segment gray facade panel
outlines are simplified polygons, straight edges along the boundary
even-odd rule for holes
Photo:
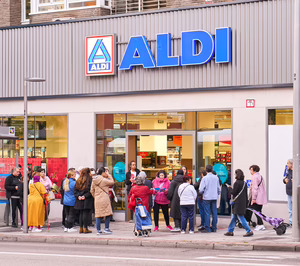
[[[23,95],[23,77],[44,77],[47,81],[43,84],[30,84],[29,96],[41,96],[81,94],[102,94],[181,89],[223,87],[232,86],[249,86],[292,83],[293,51],[292,47],[293,31],[293,1],[287,0],[275,0],[232,4],[180,10],[114,17],[106,17],[102,19],[69,23],[44,25],[11,29],[4,29],[0,31],[0,69],[1,81],[0,98],[19,97]],[[173,37],[174,55],[181,55],[181,32],[186,31],[203,29],[215,34],[216,27],[232,27],[232,47],[233,55],[231,64],[217,64],[213,61],[205,65],[168,68],[145,69],[136,66],[132,71],[117,71],[116,76],[90,77],[85,77],[85,37],[95,35],[116,34],[117,40],[117,64],[120,65],[130,37],[137,35],[145,35],[149,41],[154,55],[156,48],[156,34],[161,33],[171,33]]]

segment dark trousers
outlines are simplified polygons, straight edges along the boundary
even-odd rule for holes
[[[21,224],[23,224],[22,222],[23,212],[23,208],[20,198],[11,198],[12,210],[12,224],[15,225],[16,225],[16,213],[18,207],[20,214]]]
[[[186,231],[188,219],[189,219],[190,226],[190,230],[193,231],[194,231],[194,212],[195,205],[182,205],[180,206],[182,218],[181,219],[181,229],[184,231]]]
[[[249,208],[251,208],[257,211],[261,212],[262,210],[263,205],[253,204],[254,205],[250,205]],[[252,211],[248,210],[247,209],[245,217],[248,222],[252,221],[251,220],[252,215]],[[263,223],[262,219],[258,216],[256,214],[257,220],[257,224],[259,225],[263,225]]]
[[[175,229],[176,228],[181,228],[181,219],[176,219],[174,218]]]
[[[66,218],[65,205],[63,205],[62,216],[62,225],[65,226],[66,226],[65,222]]]
[[[65,223],[65,227],[69,229],[73,227],[74,225],[74,206],[68,206],[64,205],[65,212],[66,218]]]
[[[80,227],[88,228],[89,219],[90,211],[89,209],[83,209],[85,210],[80,210],[79,219],[79,223]]]
[[[155,226],[159,227],[158,226],[159,222],[159,211],[161,207],[163,213],[166,224],[168,226],[170,225],[169,220],[169,215],[168,204],[164,205],[160,204],[157,204],[155,201],[153,209],[154,211],[154,216]]]

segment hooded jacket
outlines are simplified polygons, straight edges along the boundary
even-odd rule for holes
[[[157,192],[155,196],[155,201],[157,204],[166,205],[170,203],[170,201],[168,198],[168,191],[170,187],[170,182],[168,178],[160,179],[162,178],[157,177],[153,182],[153,187],[156,191]]]
[[[94,198],[95,210],[95,217],[98,218],[113,215],[109,193],[109,189],[113,184],[114,186],[114,181],[112,177],[109,175],[107,179],[101,175],[92,180],[91,193]]]

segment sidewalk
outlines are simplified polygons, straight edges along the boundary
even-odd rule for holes
[[[133,223],[123,222],[115,222],[110,225],[113,235],[96,235],[96,229],[92,227],[93,233],[89,234],[69,233],[64,232],[59,222],[53,223],[49,233],[46,227],[42,233],[31,233],[25,234],[19,229],[15,229],[8,227],[0,228],[0,241],[36,242],[76,244],[111,245],[143,246],[160,247],[187,248],[224,250],[253,250],[276,251],[300,251],[300,242],[293,242],[291,234],[291,228],[288,228],[286,234],[278,236],[271,226],[265,224],[267,230],[258,232],[254,231],[254,237],[244,238],[245,230],[236,228],[234,237],[225,237],[223,233],[227,232],[227,227],[230,221],[230,218],[219,218],[218,232],[214,233],[205,233],[195,232],[195,234],[184,234],[171,232],[166,228],[164,223],[160,220],[160,231],[152,233],[151,237],[135,237],[133,234]],[[102,230],[104,225],[102,223]]]

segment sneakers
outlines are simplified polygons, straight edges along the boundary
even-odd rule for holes
[[[97,236],[98,235],[102,234],[102,230],[100,230],[97,232]]]
[[[257,231],[262,231],[267,229],[263,226],[265,225],[257,225],[254,230]]]
[[[223,235],[228,236],[234,236],[234,233],[232,232],[227,232]]]
[[[74,228],[69,228],[71,229],[67,229],[68,234],[69,233],[76,232],[78,231]]]
[[[103,232],[103,233],[108,234],[112,234],[112,232],[109,228],[105,228]]]
[[[65,227],[64,230],[64,232],[68,232],[68,228]]]
[[[181,230],[181,234],[185,234],[186,232],[183,230]]]
[[[171,231],[174,232],[180,232],[181,230],[181,229],[176,227]]]
[[[173,231],[172,225],[171,227],[170,225],[166,227],[171,231]]]
[[[154,232],[155,232],[159,231],[158,226],[156,226],[154,230]]]
[[[253,231],[249,232],[242,236],[244,237],[248,237],[253,236],[253,232],[251,232]]]
[[[37,228],[35,228],[31,231],[34,233],[42,232],[42,230]]]
[[[194,234],[194,231],[190,230],[189,233],[190,234]]]

